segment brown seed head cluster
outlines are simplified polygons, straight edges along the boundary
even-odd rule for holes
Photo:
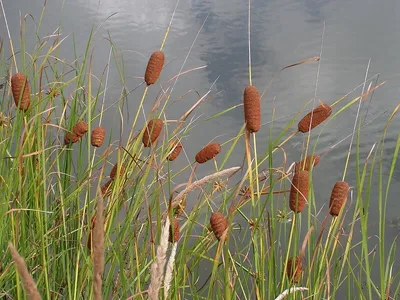
[[[180,229],[179,222],[175,217],[174,222],[174,229],[172,232],[172,225],[171,223],[169,234],[169,242],[174,243],[174,242],[178,242],[180,235]]]
[[[314,128],[320,124],[324,121],[330,116],[332,112],[332,108],[328,105],[323,103],[318,106],[311,112],[304,116],[302,120],[298,123],[298,129],[300,132],[305,133]]]
[[[196,154],[195,159],[197,163],[201,164],[206,162],[212,159],[217,156],[220,152],[221,151],[221,147],[220,144],[216,143],[211,143],[206,146],[200,151]]]
[[[105,197],[109,195],[111,191],[110,186],[112,182],[112,180],[110,180],[105,183],[105,184],[101,186],[101,192],[103,197]]]
[[[97,147],[101,147],[104,141],[105,135],[105,128],[101,126],[94,128],[91,134],[91,142],[92,146]]]
[[[147,86],[151,85],[155,83],[159,77],[163,67],[165,59],[165,54],[161,51],[155,51],[151,56],[148,62],[148,63],[145,74],[145,81],[147,85]]]
[[[156,141],[160,134],[162,130],[163,126],[163,121],[160,119],[153,119],[148,122],[148,123],[143,135],[142,141],[145,147],[149,147]]]
[[[79,141],[79,137],[74,133],[69,131],[67,132],[66,133],[64,137],[64,143],[65,145],[69,145],[71,143],[75,143]]]
[[[83,121],[79,121],[74,126],[73,125],[72,132],[67,131],[64,137],[64,143],[65,145],[69,145],[70,143],[74,143],[78,142],[83,135],[88,131],[88,127],[87,123]]]
[[[118,164],[115,164],[110,173],[110,176],[111,180],[115,180],[116,176],[117,176]],[[119,173],[120,177],[124,174],[125,170],[123,166],[121,166],[120,171]]]
[[[224,216],[224,215],[218,212],[213,212],[210,218],[210,222],[211,228],[214,234],[218,240],[220,240],[228,226],[228,222]]]
[[[338,216],[342,208],[345,204],[347,200],[348,194],[350,187],[348,183],[343,181],[338,181],[334,186],[334,187],[331,194],[329,206],[329,213],[333,216]]]
[[[301,213],[305,207],[307,201],[308,195],[309,175],[309,171],[302,171],[296,172],[292,180],[291,188],[290,193],[290,197],[289,206],[291,210],[297,213]]]
[[[84,121],[79,121],[74,125],[72,130],[74,134],[78,136],[80,139],[88,130],[88,124]]]
[[[169,148],[173,151],[169,154],[168,159],[169,161],[173,161],[178,157],[182,150],[182,146],[181,142],[177,141],[173,141],[175,142],[171,143],[171,148]]]
[[[26,77],[23,73],[17,73],[12,76],[11,81],[11,87],[14,100],[14,101],[16,105],[20,110],[25,111],[29,108],[30,104],[30,89],[28,81]]]
[[[295,173],[296,173],[301,170],[310,171],[313,167],[317,166],[320,161],[320,156],[318,155],[309,155],[303,160],[295,164]]]
[[[287,263],[286,272],[289,279],[291,281],[294,283],[299,283],[300,281],[302,270],[302,262],[300,256],[296,256],[295,258],[289,258]]]
[[[256,87],[252,86],[247,86],[244,91],[244,113],[246,125],[247,130],[252,133],[253,132],[257,132],[260,128],[261,124],[260,107],[260,96],[258,91]]]

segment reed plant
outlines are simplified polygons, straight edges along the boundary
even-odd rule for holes
[[[163,69],[173,54],[163,50],[174,21],[173,13],[160,47],[147,55],[149,59],[141,85],[130,87],[124,71],[122,53],[109,37],[109,59],[102,74],[95,74],[92,67],[93,41],[97,28],[93,27],[83,53],[74,52],[75,58],[69,62],[57,57],[60,47],[70,47],[71,41],[56,33],[51,37],[41,37],[40,30],[46,4],[37,23],[37,43],[34,48],[26,48],[26,19],[22,19],[19,40],[10,37],[0,45],[0,77],[4,82],[1,92],[0,111],[0,231],[0,296],[4,299],[241,299],[396,299],[400,293],[400,283],[395,240],[386,238],[387,206],[400,146],[400,134],[396,135],[395,150],[387,153],[386,137],[395,130],[391,124],[397,116],[399,105],[380,117],[385,126],[366,157],[360,150],[361,133],[368,124],[360,116],[361,107],[383,83],[377,83],[377,76],[368,77],[356,88],[339,99],[304,99],[302,109],[285,118],[286,124],[277,134],[274,130],[276,119],[262,120],[263,111],[271,109],[268,92],[274,76],[268,85],[254,85],[252,75],[251,44],[251,4],[249,0],[248,18],[249,66],[249,83],[238,96],[244,104],[225,108],[206,117],[210,123],[234,110],[243,109],[243,125],[233,137],[223,138],[216,125],[216,139],[203,145],[198,143],[192,131],[194,124],[201,126],[203,120],[189,118],[198,107],[212,97],[210,88],[177,120],[169,120],[166,107],[176,105],[173,91],[182,76],[191,76],[191,70],[183,71],[189,52],[176,76],[168,79],[163,77]],[[336,163],[345,166],[340,179],[329,183],[333,191],[323,191],[312,179],[330,171],[323,163],[332,147],[316,154],[319,137],[339,114],[354,120],[354,128],[340,134],[340,145],[349,145],[345,160]],[[114,125],[104,122],[105,111],[113,111],[122,118],[125,101],[134,99],[134,106],[127,137],[115,133]],[[109,82],[109,69],[112,64],[119,72],[120,97],[110,107],[105,104]],[[318,76],[322,53],[322,42],[320,55],[291,63],[276,74],[304,64],[315,64]],[[378,238],[372,240],[370,211],[372,200],[378,205]],[[296,156],[288,155],[287,149],[295,136],[303,140],[303,146]],[[184,147],[188,142],[198,147],[198,153],[189,153]],[[208,174],[198,179],[198,168],[205,168]],[[156,99],[150,98],[150,89],[160,92]],[[267,141],[260,139],[259,132],[269,133]],[[5,25],[8,17],[0,0]],[[147,121],[142,124],[139,117],[143,112]],[[349,170],[350,161],[355,161],[355,170]],[[316,201],[316,190],[325,195]],[[177,161],[184,162],[184,167],[178,167]]]

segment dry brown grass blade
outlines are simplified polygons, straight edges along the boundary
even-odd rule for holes
[[[385,81],[376,86],[367,90],[366,92],[352,100],[351,102],[353,103],[356,102],[361,99],[370,94],[380,87],[384,85],[387,82]],[[331,106],[332,108],[343,100],[348,96],[346,95],[345,95],[334,102]]]
[[[104,207],[103,198],[100,190],[98,188],[97,195],[96,222],[93,231],[93,265],[94,263],[93,272],[93,284],[94,300],[102,300],[102,276],[104,269],[104,211]]]
[[[320,57],[318,56],[314,56],[300,61],[286,66],[282,68],[277,72],[274,74],[272,78],[268,84],[266,88],[263,92],[261,96],[262,99],[264,95],[272,83],[275,78],[283,71],[289,68],[305,64],[309,62],[315,61],[319,61],[320,59]]]
[[[320,59],[320,57],[318,56],[313,56],[315,57],[311,57],[295,63],[293,64],[291,64],[282,68],[279,72],[281,72],[286,69],[297,66],[308,63],[308,62],[315,61],[319,61]]]
[[[202,65],[204,66],[201,66],[189,69],[190,70],[183,71],[179,73],[167,80],[167,82],[169,82],[176,79],[176,78],[180,76],[196,70],[203,69],[207,67],[207,65]]]
[[[309,238],[311,234],[314,229],[314,228],[315,227],[311,226],[306,235],[303,241],[302,246],[300,250],[300,256],[302,259],[305,255],[305,251],[307,244]]]
[[[33,300],[39,300],[42,298],[41,297],[37,289],[36,284],[33,279],[31,275],[28,271],[24,260],[19,254],[15,248],[11,243],[9,243],[9,247],[11,254],[13,260],[16,266],[17,271],[21,278],[24,289],[28,297],[28,299]]]

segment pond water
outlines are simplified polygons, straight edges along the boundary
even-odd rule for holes
[[[373,94],[372,100],[365,101],[360,116],[368,122],[389,109],[388,114],[378,118],[364,128],[361,134],[361,158],[363,162],[382,131],[390,113],[399,102],[400,88],[400,22],[398,16],[400,2],[395,0],[380,1],[366,0],[335,1],[331,0],[251,0],[251,51],[253,83],[261,90],[265,89],[275,73],[283,67],[310,57],[321,56],[320,62],[313,62],[283,71],[274,81],[262,101],[262,121],[267,124],[275,113],[274,134],[282,130],[291,116],[316,94],[318,99],[331,103],[352,90],[363,82],[368,69],[368,78],[379,74],[379,80],[387,83]],[[194,114],[197,124],[185,140],[185,150],[191,158],[205,144],[216,137],[220,143],[233,137],[243,125],[243,112],[241,106],[212,121],[204,121],[214,114],[242,102],[243,89],[248,83],[248,2],[239,0],[197,1],[181,0],[177,5],[170,32],[164,47],[167,63],[160,80],[166,86],[171,86],[167,81],[179,72],[184,62],[183,70],[203,67],[181,77],[174,88],[173,99],[176,103],[167,108],[168,119],[177,119],[196,101],[197,95],[193,92],[180,99],[189,89],[204,95],[211,88],[212,99],[203,104]],[[93,40],[93,73],[100,77],[107,64],[110,48],[109,35],[117,49],[123,52],[128,91],[140,85],[149,54],[159,48],[176,6],[176,1],[145,0],[79,0],[57,1],[47,1],[40,32],[41,36],[50,35],[61,25],[62,38],[67,37],[57,55],[68,61],[73,59],[73,38],[76,42],[76,53],[83,54],[92,26],[96,28]],[[324,156],[314,174],[315,196],[319,204],[328,203],[331,189],[336,181],[341,180],[350,139],[347,139]],[[34,33],[40,17],[44,2],[37,0],[3,1],[11,36],[17,41],[19,33],[19,17],[27,14],[27,48],[30,52],[37,39]],[[354,105],[329,123],[321,135],[316,150],[317,154],[324,151],[352,132],[358,105]],[[388,219],[396,219],[400,210],[400,203],[396,196],[400,191],[400,172],[397,168],[394,175],[387,210]],[[385,146],[385,160],[384,173],[388,171],[400,124],[399,118],[394,118]],[[115,65],[111,65],[109,88],[105,101],[109,106],[118,99],[121,85]],[[303,137],[299,134],[285,146],[290,163],[300,158]],[[128,107],[131,117],[126,120],[123,135],[126,139],[142,91],[128,96]],[[257,135],[259,152],[266,152],[269,136],[269,125],[265,124]],[[119,132],[118,114],[113,110],[105,115],[105,124]],[[355,156],[353,151],[346,180],[355,187]],[[230,166],[242,164],[244,145],[238,145],[238,152],[231,157]],[[371,235],[376,224],[377,207],[370,207]],[[6,46],[7,33],[3,18],[0,22],[0,34]],[[362,92],[360,87],[337,107],[342,107]],[[388,226],[388,239],[390,243],[399,232]],[[200,177],[208,173],[209,168],[201,166],[195,174]],[[148,99],[156,97],[158,92],[151,90]],[[150,103],[145,105],[145,112],[150,110]],[[182,166],[188,161],[181,161]]]

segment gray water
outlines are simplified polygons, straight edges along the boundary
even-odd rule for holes
[[[264,90],[275,73],[282,67],[313,56],[319,56],[322,43],[322,52],[317,81],[318,63],[314,62],[284,71],[272,84],[262,102],[262,119],[264,123],[271,121],[273,109],[276,117],[286,117],[275,122],[273,133],[278,133],[294,113],[313,97],[316,89],[317,98],[332,103],[363,82],[369,63],[368,78],[379,73],[379,81],[387,81],[385,85],[374,93],[372,101],[365,101],[361,115],[367,122],[386,110],[392,111],[399,102],[400,54],[400,22],[398,18],[400,2],[395,0],[378,1],[366,0],[335,1],[331,0],[270,0],[251,1],[251,48],[253,71],[253,82],[260,90]],[[164,48],[167,61],[160,80],[164,87],[172,85],[166,81],[178,73],[198,32],[199,34],[182,70],[206,66],[180,78],[175,86],[172,100],[177,102],[166,109],[168,119],[176,119],[198,99],[194,92],[179,100],[179,96],[192,89],[204,95],[212,85],[212,99],[197,109],[193,117],[199,120],[184,142],[189,159],[205,144],[217,136],[217,141],[223,142],[235,135],[243,124],[243,113],[240,107],[210,122],[203,121],[218,112],[242,102],[243,89],[248,83],[248,43],[247,39],[248,3],[240,0],[196,1],[181,0],[177,7],[170,32]],[[61,37],[67,37],[57,55],[69,61],[73,60],[73,34],[76,41],[78,54],[83,54],[92,25],[98,28],[94,36],[93,73],[100,77],[106,66],[110,49],[109,33],[116,48],[123,53],[128,91],[141,83],[148,56],[159,47],[176,5],[176,1],[82,0],[54,1],[48,1],[40,32],[42,37],[51,34],[61,24]],[[315,196],[318,204],[327,203],[334,183],[342,178],[349,139],[324,156],[314,175]],[[43,0],[6,0],[4,6],[12,37],[18,41],[20,16],[31,14],[34,20],[27,16],[28,52],[32,51],[35,40],[34,32],[43,6]],[[320,153],[352,132],[358,106],[354,105],[329,123],[321,135],[316,151]],[[389,116],[385,115],[375,120],[361,132],[361,157],[362,163],[378,138]],[[396,196],[400,191],[400,172],[395,170],[387,210],[388,219],[396,218],[400,210],[400,204]],[[106,107],[118,99],[121,85],[115,65],[111,64],[109,87],[106,96]],[[400,123],[399,118],[394,118],[385,146],[385,172],[387,174]],[[303,137],[299,134],[286,145],[290,163],[300,158]],[[126,120],[123,137],[127,137],[141,94],[141,90],[129,95],[128,104],[131,120]],[[263,153],[267,148],[270,127],[267,123],[257,135],[259,152]],[[118,115],[113,107],[105,116],[105,125],[119,131]],[[240,165],[242,161],[243,142],[230,159],[229,166]],[[351,155],[347,181],[355,187],[355,156]],[[373,207],[370,212],[371,230],[376,226],[377,212]],[[1,16],[0,35],[7,42],[7,32]],[[196,174],[199,178],[208,173],[207,167],[201,165]],[[390,242],[397,234],[397,230],[389,229],[387,238]],[[361,93],[359,87],[340,107]],[[151,89],[148,99],[155,99],[157,91]],[[188,163],[182,158],[177,164],[177,169]],[[144,106],[147,113],[150,108],[150,102]],[[142,124],[146,121],[141,117]]]

